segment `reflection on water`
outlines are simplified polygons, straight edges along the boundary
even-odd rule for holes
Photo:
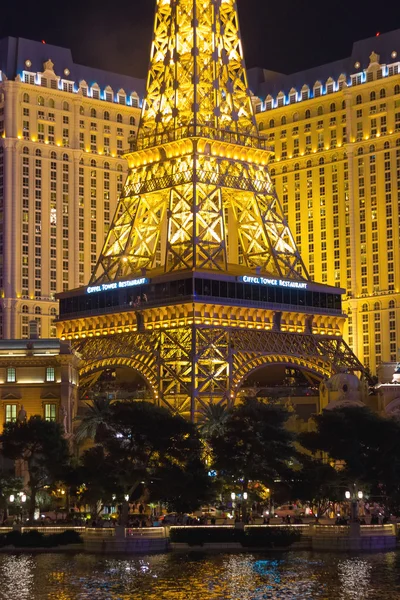
[[[0,555],[0,600],[267,600],[392,600],[400,597],[400,580],[398,576],[400,559],[396,553],[365,555],[316,554],[308,552],[282,554],[186,555],[174,554],[129,558],[111,558],[82,554],[69,555],[55,554],[42,554]]]
[[[365,559],[356,559],[352,560],[347,560],[339,563],[338,567],[339,577],[342,586],[340,592],[340,598],[344,600],[366,600],[370,597],[371,583],[370,585],[371,571],[371,564]]]

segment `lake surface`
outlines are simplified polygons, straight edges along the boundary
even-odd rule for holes
[[[309,552],[293,552],[282,554],[236,554],[226,555],[172,554],[127,558],[106,558],[99,556],[83,554],[35,554],[0,554],[0,600],[196,600],[319,600],[400,600],[400,553],[393,552],[378,554],[346,555],[325,553],[319,555]]]

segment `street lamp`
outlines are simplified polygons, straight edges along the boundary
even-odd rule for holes
[[[235,504],[236,494],[233,492],[231,492],[232,508],[232,513],[235,517],[235,513],[236,503]]]
[[[354,523],[358,521],[358,505],[359,501],[363,499],[363,492],[360,490],[356,490],[356,484],[355,484],[352,492],[348,490],[345,493],[345,498],[349,501],[351,501],[350,508],[350,523]]]
[[[243,492],[243,497],[242,516],[242,521],[245,522],[246,522],[247,516],[247,504],[248,494],[247,492]]]
[[[10,494],[9,498],[9,502],[13,504],[14,502],[19,511],[21,521],[22,519],[22,507],[21,505],[25,503],[27,499],[26,493],[22,492],[18,492],[18,494]]]

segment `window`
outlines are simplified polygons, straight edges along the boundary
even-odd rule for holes
[[[90,116],[93,118],[96,118],[97,116],[96,109],[92,108],[90,112]]]
[[[15,383],[16,381],[16,369],[13,367],[9,367],[7,368],[6,379],[7,383]]]
[[[65,111],[69,111],[69,106],[68,102],[63,102],[63,110]]]
[[[117,121],[118,123],[122,123],[122,116],[121,114],[117,114]]]
[[[55,422],[57,419],[57,408],[56,404],[52,403],[46,403],[44,406],[44,412],[45,420]]]
[[[108,111],[105,111],[103,116],[104,120],[105,120],[109,121],[110,119],[110,115]]]
[[[131,126],[135,126],[136,122],[134,117],[132,115],[130,118],[130,124]]]
[[[44,106],[44,98],[42,96],[38,96],[37,101],[38,105],[40,106]]]
[[[46,370],[46,382],[55,382],[55,368],[53,367],[47,367]]]
[[[16,422],[17,418],[17,405],[15,404],[6,404],[5,407],[5,422],[8,423]]]

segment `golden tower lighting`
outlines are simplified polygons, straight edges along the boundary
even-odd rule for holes
[[[92,382],[103,368],[120,365],[136,368],[147,381],[156,401],[192,418],[207,402],[234,401],[243,379],[255,369],[273,363],[292,365],[321,377],[343,367],[362,371],[362,367],[341,338],[343,322],[339,290],[311,282],[282,211],[267,168],[271,151],[258,133],[243,57],[236,2],[229,0],[158,0],[146,93],[137,137],[127,155],[129,174],[89,287],[61,295],[59,335],[73,340],[84,358],[83,381]]]

